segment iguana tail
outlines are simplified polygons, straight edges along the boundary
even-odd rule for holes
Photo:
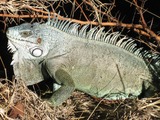
[[[144,59],[146,62],[150,71],[153,76],[153,82],[154,86],[158,87],[156,88],[159,89],[160,92],[160,55],[157,53],[153,53],[147,52],[149,53],[145,52],[147,53],[143,56],[145,56]]]

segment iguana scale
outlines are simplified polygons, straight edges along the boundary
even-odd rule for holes
[[[7,36],[9,40],[9,46],[14,54],[12,63],[14,68],[14,71],[16,78],[20,78],[25,81],[26,85],[31,85],[39,82],[43,80],[48,76],[55,78],[57,84],[62,86],[54,92],[50,100],[52,102],[56,105],[60,104],[70,96],[72,92],[76,89],[80,90],[94,96],[107,98],[108,99],[121,99],[138,97],[144,91],[149,94],[151,88],[154,88],[153,83],[153,78],[158,74],[152,74],[151,70],[155,71],[154,65],[159,64],[159,60],[151,64],[146,60],[147,56],[152,56],[152,54],[137,47],[133,39],[128,37],[124,36],[117,32],[105,32],[103,27],[101,28],[96,27],[89,29],[89,25],[86,25],[80,28],[79,24],[69,22],[69,21],[58,20],[58,18],[54,18],[56,19],[50,20],[46,23],[41,24],[37,23],[32,24],[26,23],[14,27],[10,27],[7,32]]]

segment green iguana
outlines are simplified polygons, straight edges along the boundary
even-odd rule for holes
[[[56,84],[60,84],[60,88],[55,91],[50,99],[50,100],[54,105],[58,105],[68,98],[75,89],[77,89],[94,96],[101,97],[109,99],[121,99],[138,97],[144,93],[145,90],[145,94],[150,94],[150,91],[154,90],[155,86],[153,86],[154,78],[158,76],[155,69],[159,67],[153,67],[159,65],[159,61],[154,62],[150,63],[149,60],[153,55],[147,51],[137,47],[133,39],[122,35],[118,32],[105,32],[104,27],[100,28],[96,27],[89,29],[89,25],[85,25],[82,27],[78,24],[67,21],[59,20],[55,17],[54,19],[42,24],[36,23],[32,24],[28,23],[25,23],[21,25],[9,28],[7,32],[7,36],[9,40],[9,47],[14,54],[12,63],[14,68],[14,73],[17,79],[21,78],[27,85],[31,85],[39,82],[43,80],[48,76],[50,76],[56,80]],[[153,75],[152,71],[155,71]]]

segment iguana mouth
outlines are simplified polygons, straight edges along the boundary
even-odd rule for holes
[[[8,51],[12,53],[14,53],[18,50],[16,46],[15,46],[13,42],[16,41],[14,38],[9,35],[8,31],[7,30],[8,43]]]
[[[6,34],[8,38],[8,49],[11,53],[15,53],[18,50],[19,47],[18,46],[22,46],[22,42],[27,42],[31,44],[38,44],[30,41],[27,41],[22,39],[17,39],[17,38],[10,35],[8,32]],[[17,46],[17,45],[19,45]]]

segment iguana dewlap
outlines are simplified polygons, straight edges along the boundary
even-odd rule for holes
[[[17,26],[9,28],[7,32],[7,36],[9,40],[9,45],[14,53],[13,62],[15,76],[17,76],[26,82],[27,86],[28,85],[34,84],[43,80],[47,74],[54,78],[55,78],[56,82],[62,86],[59,89],[55,91],[50,100],[56,105],[61,103],[70,96],[72,92],[76,89],[83,91],[91,95],[99,97],[104,97],[108,99],[120,99],[136,97],[141,95],[142,91],[146,90],[150,90],[152,86],[153,74],[151,74],[150,69],[151,65],[144,60],[148,53],[143,51],[139,48],[137,48],[133,40],[123,36],[116,32],[112,33],[108,32],[104,32],[103,28],[99,29],[96,27],[91,29],[87,32],[88,26],[83,26],[80,30],[78,24],[74,24],[67,21],[60,21],[55,19],[43,24],[34,23],[34,24],[27,23]]]

